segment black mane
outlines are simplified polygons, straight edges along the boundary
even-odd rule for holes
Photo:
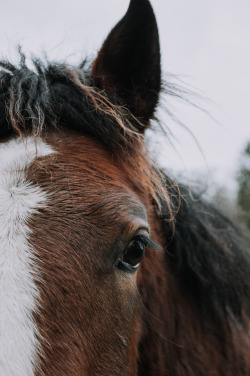
[[[250,254],[249,245],[250,239],[244,236],[241,230],[215,208],[185,186],[179,185],[182,203],[172,191],[172,205],[176,208],[177,212],[174,228],[169,223],[168,209],[163,201],[163,210],[162,221],[166,233],[167,253],[174,272],[187,294],[191,293],[203,314],[210,316],[219,324],[225,323],[225,318],[231,319],[232,315],[242,322],[244,321],[242,314],[243,310],[250,316]]]
[[[19,134],[30,133],[37,135],[45,134],[51,129],[65,126],[88,134],[103,143],[111,149],[130,148],[131,139],[133,132],[128,132],[132,128],[130,112],[117,104],[111,104],[104,92],[94,87],[90,75],[89,65],[85,62],[78,67],[73,67],[66,64],[49,63],[45,64],[38,59],[32,59],[34,69],[30,69],[26,64],[25,56],[20,52],[21,57],[19,65],[15,66],[5,61],[0,61],[0,138],[15,133]]]

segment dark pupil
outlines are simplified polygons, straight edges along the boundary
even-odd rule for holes
[[[126,252],[123,257],[123,261],[127,263],[132,266],[136,266],[142,259],[144,255],[145,251],[145,244],[140,240],[134,240],[133,242]]]

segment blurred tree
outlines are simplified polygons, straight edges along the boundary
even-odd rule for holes
[[[219,186],[217,185],[214,193],[212,197],[212,201],[215,207],[220,210],[223,214],[235,222],[237,222],[239,214],[239,210],[238,209],[235,195],[229,192],[225,186]]]
[[[237,198],[239,208],[241,213],[240,216],[243,221],[250,230],[250,142],[249,142],[246,147],[242,156],[242,159],[239,172],[237,176],[237,179],[239,186]]]

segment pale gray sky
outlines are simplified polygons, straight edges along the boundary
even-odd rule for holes
[[[191,175],[199,171],[210,171],[210,179],[223,183],[232,189],[234,177],[241,151],[250,137],[250,4],[250,0],[151,0],[159,25],[162,53],[162,64],[165,71],[190,77],[186,81],[197,88],[214,102],[214,105],[207,105],[212,116],[218,120],[217,124],[209,118],[188,106],[175,105],[178,114],[194,133],[205,155],[208,167],[191,137],[177,125],[170,125],[177,139],[175,143],[178,154],[170,148],[165,148],[161,163],[177,171],[182,170],[189,171]],[[1,12],[0,34],[1,38],[1,55],[10,58],[14,58],[16,45],[20,43],[26,53],[30,52],[40,56],[43,48],[51,59],[64,59],[67,55],[70,62],[78,62],[81,56],[94,55],[112,26],[116,23],[126,10],[129,0],[49,0],[38,1],[34,0],[0,0]]]

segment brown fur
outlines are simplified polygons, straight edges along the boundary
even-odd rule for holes
[[[48,207],[40,210],[30,223],[32,231],[31,241],[37,252],[40,274],[36,278],[40,293],[40,308],[35,317],[40,333],[41,350],[36,375],[47,376],[67,375],[82,376],[132,376],[141,375],[146,376],[161,375],[196,376],[247,375],[250,368],[249,359],[249,338],[244,330],[236,327],[232,321],[231,330],[217,326],[206,314],[202,317],[193,297],[172,268],[172,256],[162,250],[148,249],[137,276],[126,275],[115,268],[111,257],[115,240],[128,243],[145,219],[139,213],[147,212],[152,238],[164,247],[165,243],[163,231],[150,200],[147,190],[143,190],[137,179],[101,145],[87,137],[71,133],[51,136],[48,140],[57,153],[42,160],[34,162],[28,173],[28,179],[48,192]]]
[[[39,262],[40,278],[36,276],[40,294],[40,309],[36,316],[36,320],[42,339],[42,348],[37,375],[97,375],[101,376],[116,375],[135,375],[137,365],[136,335],[133,329],[137,302],[137,293],[135,283],[135,276],[129,276],[114,268],[111,252],[115,240],[123,241],[125,246],[134,235],[139,225],[135,207],[146,210],[142,202],[145,198],[139,199],[135,188],[122,168],[113,161],[111,155],[102,147],[86,137],[60,138],[55,137],[51,143],[59,154],[34,163],[28,174],[28,179],[37,184],[48,193],[49,203],[48,207],[39,211],[30,224],[32,231],[31,241],[37,251]]]
[[[139,288],[146,308],[143,315],[144,327],[144,336],[141,341],[140,349],[141,355],[139,362],[139,375],[147,376],[160,375],[197,376],[219,376],[248,375],[250,368],[250,360],[249,356],[250,344],[249,336],[243,327],[236,328],[232,323],[231,331],[225,327],[217,326],[215,322],[206,315],[202,316],[191,294],[179,280],[178,276],[173,274],[169,265],[169,257],[165,255],[155,254],[151,251],[147,255],[140,268]],[[159,269],[163,268],[162,264],[166,270],[165,274],[159,276]]]

